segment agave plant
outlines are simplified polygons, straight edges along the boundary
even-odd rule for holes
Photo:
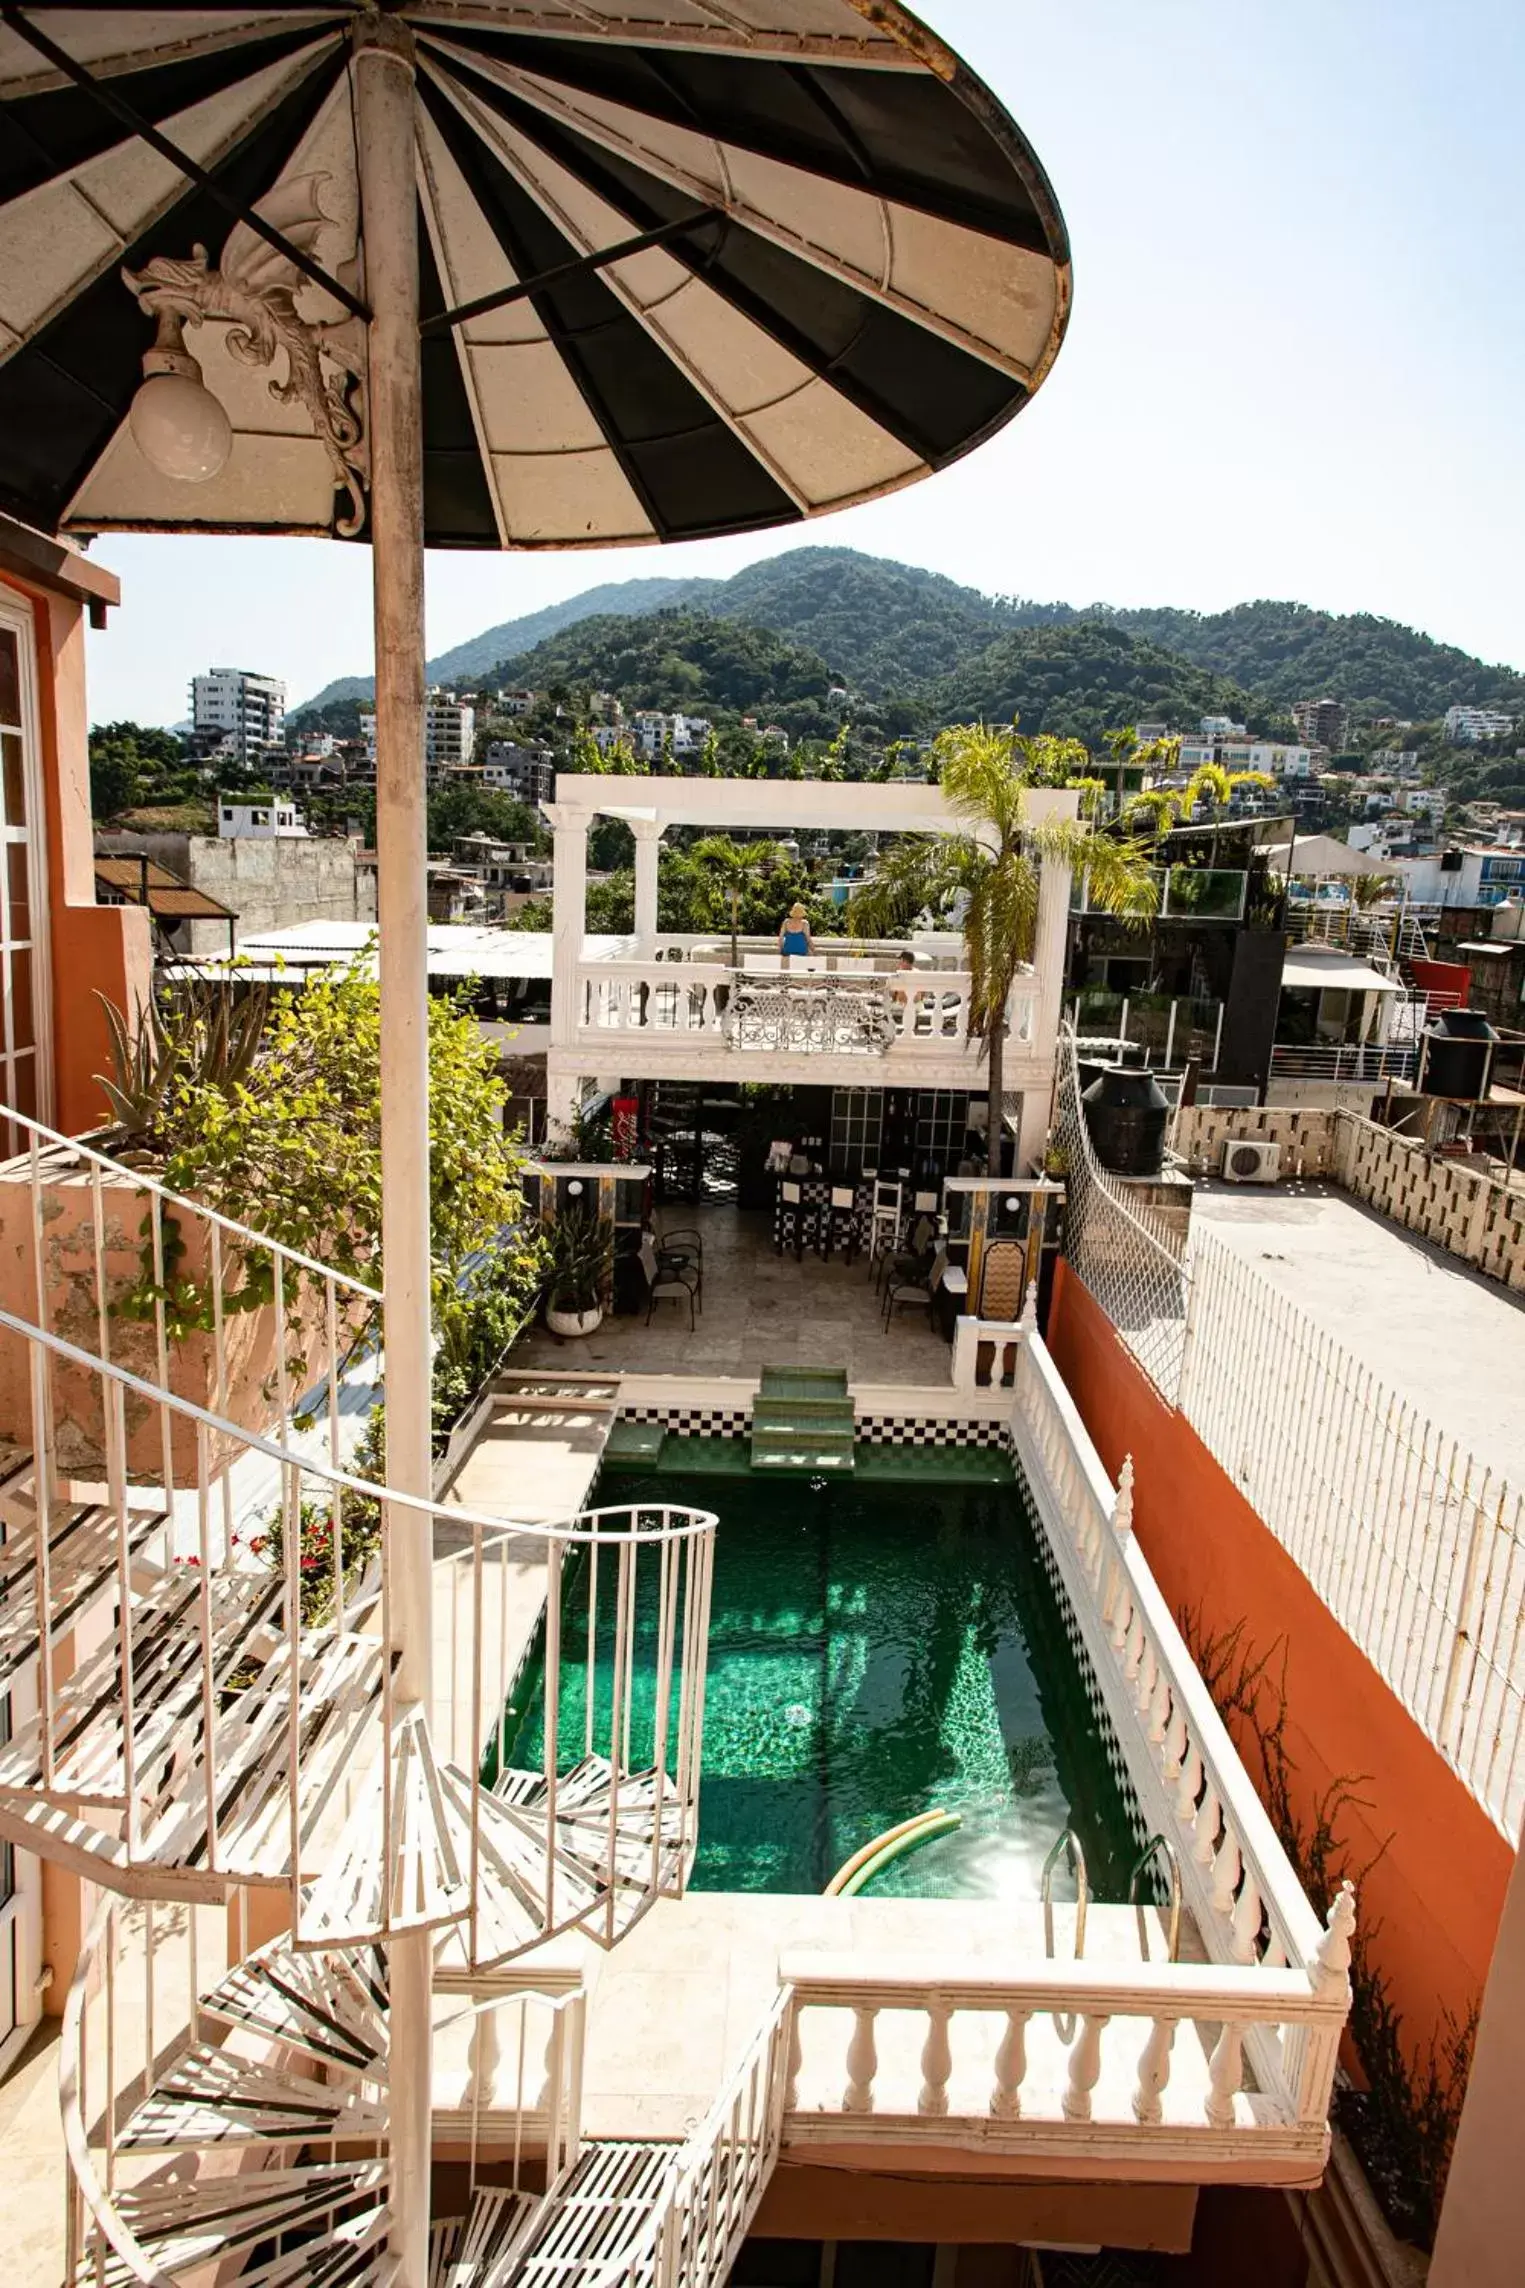
[[[162,1153],[172,1141],[172,1107],[181,1086],[209,1087],[229,1093],[249,1077],[269,1013],[269,987],[261,983],[235,996],[228,982],[196,979],[182,982],[166,1007],[155,996],[139,1006],[133,1028],[113,1002],[100,994],[106,1018],[113,1072],[97,1076],[111,1109],[118,1148]]]

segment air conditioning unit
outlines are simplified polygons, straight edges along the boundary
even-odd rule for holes
[[[1277,1143],[1240,1141],[1227,1142],[1224,1147],[1221,1174],[1228,1181],[1248,1183],[1273,1183],[1279,1176],[1281,1147]]]

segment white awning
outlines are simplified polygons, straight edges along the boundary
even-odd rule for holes
[[[1287,948],[1284,959],[1282,986],[1318,990],[1335,989],[1364,992],[1403,993],[1401,982],[1387,976],[1356,956],[1334,949],[1321,949],[1307,944]]]

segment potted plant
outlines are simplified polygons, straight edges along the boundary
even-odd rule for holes
[[[574,1208],[559,1216],[548,1232],[549,1269],[547,1283],[546,1324],[552,1333],[569,1338],[585,1337],[595,1331],[601,1322],[612,1277],[613,1245],[611,1228],[587,1208]]]

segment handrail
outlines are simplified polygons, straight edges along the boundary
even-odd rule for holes
[[[597,1543],[616,1545],[687,1538],[707,1534],[719,1523],[715,1513],[655,1502],[604,1506],[577,1513],[570,1520],[521,1522],[409,1493],[385,1484],[358,1478],[332,1465],[296,1453],[255,1430],[239,1426],[172,1391],[151,1382],[1,1308],[0,1327],[22,1337],[156,1405],[164,1406],[207,1431],[214,1431],[304,1477],[312,1477],[351,1494],[423,1515],[445,1517],[453,1526],[480,1527],[500,1538],[525,1535],[582,1546]],[[598,1521],[609,1516],[640,1514],[648,1509],[685,1517],[687,1523],[669,1528],[602,1531]]]
[[[277,1253],[320,1280],[333,1280],[380,1306],[384,1299],[381,1291],[352,1275],[315,1260],[288,1244],[259,1233],[205,1203],[178,1193],[148,1172],[128,1165],[7,1106],[3,1110],[4,1124],[31,1132],[51,1145],[62,1147],[134,1188],[155,1193],[175,1208],[206,1220],[235,1237],[243,1245],[268,1253]],[[27,1155],[15,1154],[9,1164],[18,1165]]]
[[[1168,1928],[1168,1961],[1174,1963],[1178,1960],[1182,1899],[1182,1875],[1179,1854],[1174,1844],[1160,1831],[1150,1836],[1130,1871],[1129,1886],[1129,1902],[1135,1909],[1143,1959],[1150,1960],[1147,1921],[1143,1904],[1138,1895],[1140,1882],[1149,1863],[1162,1852],[1166,1859],[1170,1882],[1170,1916]]]
[[[1052,1888],[1053,1874],[1060,1856],[1068,1850],[1069,1863],[1077,1885],[1077,1896],[1074,1941],[1074,1959],[1081,1960],[1083,1955],[1089,1894],[1088,1876],[1082,1844],[1072,1828],[1067,1826],[1061,1833],[1045,1858],[1041,1875],[1041,1897],[1044,1920],[1046,1956],[1053,1960],[1055,1951]]]

